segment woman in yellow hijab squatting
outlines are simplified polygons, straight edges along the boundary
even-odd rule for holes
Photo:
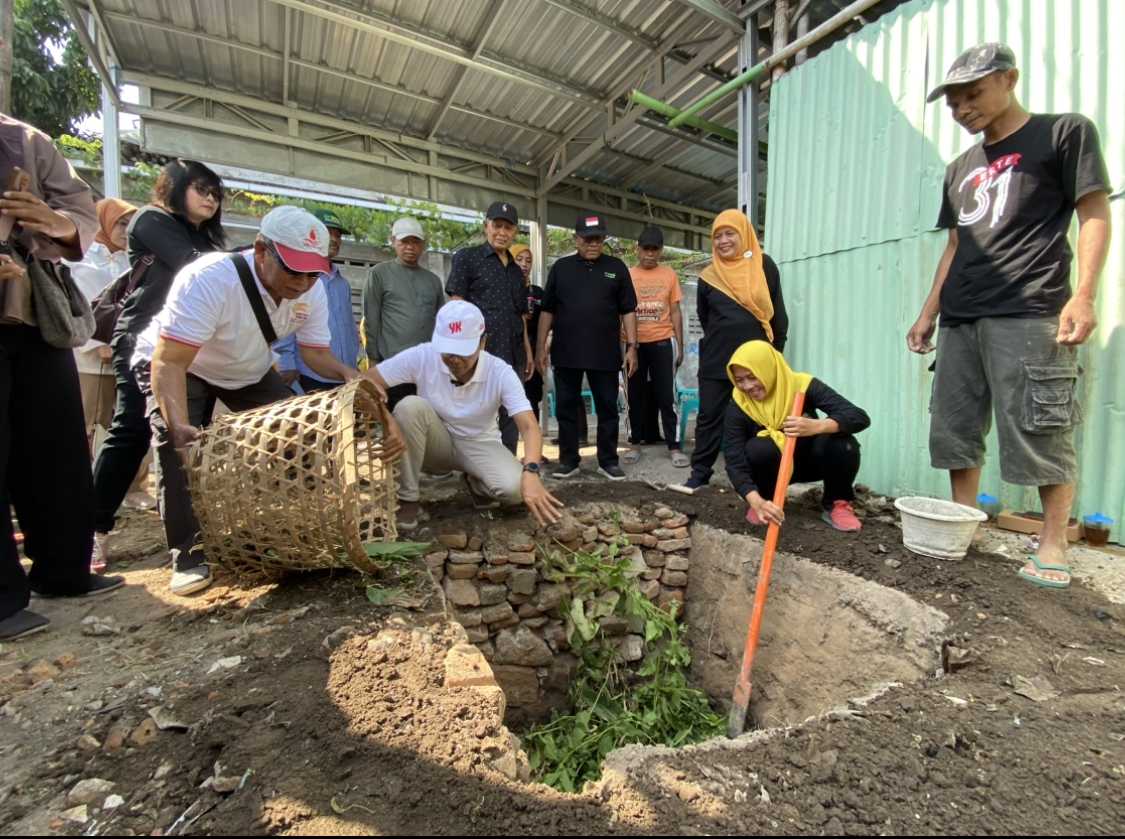
[[[766,341],[751,341],[737,348],[726,368],[735,390],[725,418],[726,470],[735,490],[751,505],[746,520],[752,525],[783,524],[785,512],[772,502],[780,464],[785,437],[797,437],[791,482],[824,482],[823,519],[839,531],[859,531],[862,525],[853,510],[854,482],[860,468],[860,446],[854,435],[871,425],[867,413],[809,374],[792,372],[782,355]],[[790,416],[794,398],[797,392],[805,393],[804,416]]]

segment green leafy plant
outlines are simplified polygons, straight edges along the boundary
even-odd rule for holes
[[[629,559],[618,555],[618,544],[610,544],[607,558],[600,553],[545,551],[543,576],[561,586],[567,594],[560,607],[569,641],[580,662],[569,692],[572,713],[554,716],[548,724],[536,727],[521,738],[535,778],[564,792],[577,793],[585,783],[599,777],[604,758],[615,748],[634,743],[679,747],[721,735],[725,722],[712,711],[704,694],[689,685],[685,672],[691,661],[691,652],[684,640],[684,628],[675,620],[675,607],[668,613],[651,603],[634,584]],[[636,673],[625,666],[598,619],[613,616],[626,621],[631,631],[644,636],[645,658]]]

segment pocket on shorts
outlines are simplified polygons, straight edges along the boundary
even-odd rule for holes
[[[1027,433],[1052,433],[1071,429],[1081,424],[1083,420],[1082,409],[1076,398],[1077,382],[1080,370],[1076,359],[1037,359],[1024,361],[1025,383],[1025,393],[1020,420],[1020,428]]]

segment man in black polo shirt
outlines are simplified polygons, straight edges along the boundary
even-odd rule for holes
[[[484,314],[489,342],[487,352],[512,366],[521,381],[528,381],[534,369],[524,314],[529,313],[526,286],[522,270],[508,250],[518,232],[518,215],[514,205],[496,201],[489,207],[484,225],[487,242],[480,246],[463,249],[455,254],[445,290],[453,300],[463,299],[477,306]],[[516,424],[504,408],[498,409],[502,444],[515,454],[520,433]]]
[[[637,366],[637,300],[628,268],[620,259],[603,253],[606,231],[605,216],[595,212],[582,212],[578,216],[574,240],[578,253],[557,260],[549,273],[541,309],[536,358],[542,376],[547,374],[547,337],[554,330],[550,352],[557,400],[556,412],[559,428],[560,464],[553,475],[563,478],[578,475],[580,459],[578,439],[583,374],[589,380],[598,422],[597,437],[598,474],[613,480],[624,480],[617,453],[619,426],[617,402],[619,372],[622,368],[619,335],[623,325],[627,341],[624,368],[627,376],[632,376]]]

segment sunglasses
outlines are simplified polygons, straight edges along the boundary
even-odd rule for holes
[[[290,268],[284,261],[272,245],[265,245],[265,249],[273,258],[277,262],[284,272],[291,276],[296,277],[305,278],[309,277],[311,272],[306,272],[296,271]]]
[[[224,196],[223,190],[219,187],[215,186],[210,186],[201,182],[193,182],[191,185],[195,192],[202,197],[211,197],[217,202],[221,203]]]

